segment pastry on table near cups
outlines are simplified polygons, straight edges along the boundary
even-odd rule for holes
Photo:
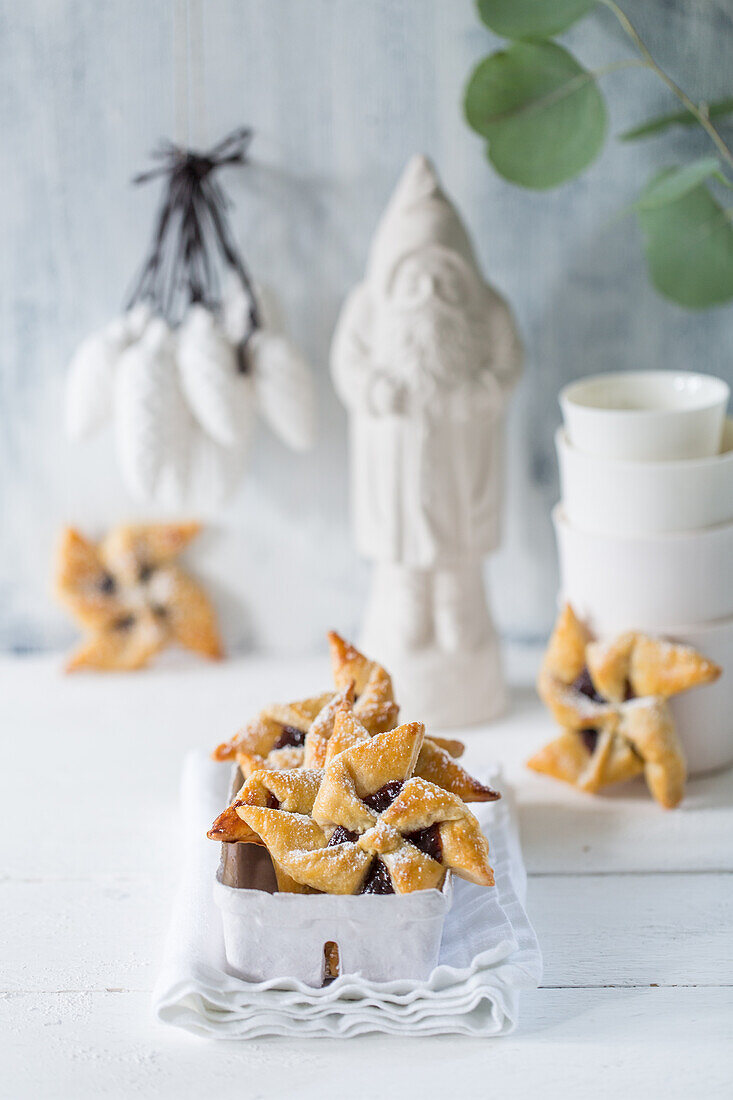
[[[480,885],[493,885],[493,875],[488,859],[488,844],[475,818],[459,797],[413,774],[425,736],[422,723],[411,723],[372,737],[368,735],[333,755],[322,774],[299,770],[287,773],[260,773],[250,778],[249,796],[260,805],[237,799],[233,805],[237,815],[252,834],[241,833],[237,840],[266,845],[274,864],[299,884],[319,892],[334,894],[403,893],[441,887],[449,870]],[[215,826],[209,835],[219,839]]]
[[[99,543],[91,542],[71,527],[64,530],[57,556],[55,585],[57,596],[87,632],[89,637],[70,658],[66,670],[132,670],[142,668],[156,653],[174,643],[210,658],[221,658],[223,652],[214,610],[203,589],[176,564],[179,554],[201,529],[198,523],[119,525]]]
[[[683,797],[686,772],[684,756],[666,700],[687,689],[712,682],[720,675],[720,668],[690,647],[672,644],[634,631],[627,632],[606,643],[593,640],[570,606],[565,605],[555,626],[538,677],[538,693],[564,732],[528,761],[529,768],[566,781],[586,791],[595,792],[605,786],[635,777],[643,772],[651,794],[665,809],[675,807]]]

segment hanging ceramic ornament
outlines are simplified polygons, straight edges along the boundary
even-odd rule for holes
[[[191,446],[191,455],[188,500],[189,506],[195,509],[197,515],[212,516],[221,504],[232,495],[241,481],[248,462],[250,438],[239,442],[233,447],[225,447],[217,443],[194,424],[194,436]]]
[[[264,420],[279,439],[295,451],[306,451],[313,446],[315,439],[315,397],[312,372],[301,355],[284,333],[282,319],[277,300],[271,291],[258,286],[256,293],[260,323],[247,342],[247,358],[253,377],[256,405]],[[240,283],[232,282],[227,286],[222,303],[221,316],[222,328],[233,342],[240,343],[249,329],[248,304]]]
[[[117,368],[114,402],[118,460],[129,489],[136,498],[174,507],[182,504],[187,495],[192,433],[192,418],[181,392],[175,356],[175,340],[164,320],[155,317],[149,324],[142,338],[121,355]]]
[[[296,451],[306,451],[312,447],[315,439],[315,404],[311,371],[299,352],[283,334],[262,329],[253,334],[248,346],[248,353],[253,373],[258,408],[267,424],[281,441]]]
[[[165,144],[156,155],[161,164],[136,178],[137,184],[162,177],[166,187],[151,245],[125,314],[82,343],[70,366],[67,394],[67,426],[72,439],[85,437],[114,415],[120,469],[132,494],[137,498],[180,506],[195,496],[210,502],[230,493],[245,470],[256,409],[282,441],[299,451],[313,443],[314,402],[310,369],[283,333],[265,328],[257,297],[228,222],[227,199],[213,175],[223,166],[244,163],[252,132],[241,128],[204,154]],[[236,290],[223,302],[220,287],[227,280]]]
[[[71,439],[78,440],[91,436],[111,417],[115,369],[121,354],[129,345],[140,337],[150,317],[150,310],[146,305],[140,304],[85,339],[75,353],[70,363],[66,392],[66,430]]]
[[[193,304],[189,310],[179,331],[177,359],[184,395],[195,418],[201,427],[216,443],[228,448],[236,447],[250,431],[254,410],[254,394],[251,374],[239,369],[235,346],[228,340],[212,312],[200,304]]]

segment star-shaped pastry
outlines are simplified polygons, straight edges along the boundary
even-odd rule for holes
[[[238,763],[244,778],[261,769],[281,770],[302,767],[304,763],[306,735],[313,726],[321,727],[332,724],[335,693],[332,691],[287,704],[272,704],[262,710],[257,718],[247,724],[229,741],[218,746],[211,755],[218,760],[233,760]]]
[[[238,804],[234,811],[266,845],[275,864],[299,883],[326,893],[402,893],[441,886],[448,869],[478,884],[493,885],[493,875],[488,860],[488,844],[477,822],[460,798],[413,774],[423,742],[424,728],[421,723],[411,723],[361,741],[335,755],[326,768],[310,813],[289,812],[281,806]]]
[[[334,683],[341,698],[353,704],[354,717],[371,736],[395,728],[399,715],[399,707],[395,700],[391,677],[384,667],[367,657],[332,630],[328,635]],[[338,698],[333,698],[333,711],[322,722],[314,723],[306,738],[304,763],[307,768],[324,767],[328,754],[328,743],[334,729],[335,714],[340,705]],[[454,757],[462,755],[465,747],[461,741],[434,737],[430,742]]]
[[[238,842],[261,844],[261,840],[240,815],[239,810],[246,806],[262,807],[303,815],[310,815],[324,775],[324,771],[314,771],[303,769],[285,770],[261,770],[250,775],[238,792],[230,806],[220,814],[207,834],[209,838],[227,843]]]
[[[497,800],[500,796],[497,792],[477,780],[455,761],[448,750],[432,738],[424,737],[414,769],[414,774],[456,795],[465,802],[481,802]],[[372,736],[357,716],[356,708],[352,706],[348,688],[332,704],[333,718],[330,735],[326,743],[322,766],[327,767],[335,757],[346,749]],[[306,739],[306,765],[308,761],[309,741],[313,733],[309,733]],[[445,743],[463,750],[462,742],[443,742]]]
[[[607,643],[595,642],[567,604],[558,618],[538,676],[538,692],[564,732],[528,761],[529,768],[559,778],[590,792],[644,773],[650,792],[664,808],[677,806],[684,793],[686,764],[666,699],[692,687],[712,682],[720,675],[720,668],[693,649],[635,632],[627,632]]]
[[[210,658],[220,658],[223,652],[213,609],[202,588],[180,568],[176,560],[181,551],[198,533],[201,525],[193,523],[118,526],[99,543],[91,542],[73,528],[64,530],[58,553],[56,572],[56,594],[87,633],[87,639],[68,660],[67,669],[131,670],[143,667],[156,653],[174,642]]]
[[[365,657],[336,634],[330,633],[329,637],[336,690],[287,704],[272,704],[262,710],[257,718],[247,724],[229,741],[218,746],[212,755],[217,760],[237,760],[244,778],[262,768],[285,769],[304,766],[311,769],[323,767],[328,741],[333,731],[336,703],[345,692],[354,703],[355,711],[371,734],[394,728],[400,711],[394,699],[391,678],[383,667]]]
[[[259,771],[252,774],[240,789],[232,803],[216,820],[207,834],[209,838],[226,843],[243,843],[264,844],[259,836],[250,828],[239,814],[239,809],[244,806],[261,806],[280,810],[284,812],[309,815],[323,777],[323,771],[314,772],[302,769]],[[309,893],[314,892],[311,888],[294,880],[274,859],[273,864],[279,893]]]

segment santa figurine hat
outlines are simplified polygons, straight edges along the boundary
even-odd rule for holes
[[[468,235],[455,208],[442,189],[435,168],[425,155],[415,155],[408,162],[378,225],[371,246],[367,268],[367,280],[374,289],[384,292],[398,263],[407,256],[428,246],[438,247],[460,255],[482,283],[483,281]]]

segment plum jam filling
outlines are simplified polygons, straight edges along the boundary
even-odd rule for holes
[[[98,587],[101,592],[106,595],[110,595],[114,593],[117,587],[115,579],[109,572],[105,571],[100,578],[98,582]]]
[[[279,809],[280,805],[280,801],[272,792],[268,791],[267,794],[266,808],[275,809]]]
[[[359,834],[351,831],[341,826],[337,826],[330,838],[327,846],[330,847],[346,842],[355,842]]]
[[[593,683],[591,676],[586,666],[571,685],[571,689],[576,691],[595,702],[602,704],[609,701],[601,694],[600,694]],[[637,697],[629,681],[627,679],[624,689],[624,701],[632,700]]]
[[[279,749],[287,747],[300,747],[304,745],[306,735],[306,731],[300,729],[289,725],[283,725],[281,735],[274,744],[273,749]]]
[[[601,694],[597,692],[587,667],[586,666],[572,684],[571,688],[593,701],[599,703],[604,703],[607,701]]]
[[[589,728],[578,731],[589,754],[593,754],[596,748],[599,735],[599,731],[593,728]]]
[[[440,864],[442,857],[442,845],[438,824],[433,825],[404,835],[405,839],[431,858]]]
[[[389,782],[373,793],[361,799],[365,804],[379,814],[386,809],[397,797],[401,791],[403,786],[403,781],[395,780]]]
[[[389,873],[385,864],[381,859],[376,858],[371,865],[369,872],[359,893],[364,894],[378,894],[385,895],[394,893],[394,890]]]
[[[138,578],[139,582],[144,584],[148,582],[152,576],[154,571],[154,567],[148,563],[140,563],[138,570]]]
[[[130,614],[117,619],[112,625],[115,630],[124,631],[130,630],[135,623],[135,616]]]

